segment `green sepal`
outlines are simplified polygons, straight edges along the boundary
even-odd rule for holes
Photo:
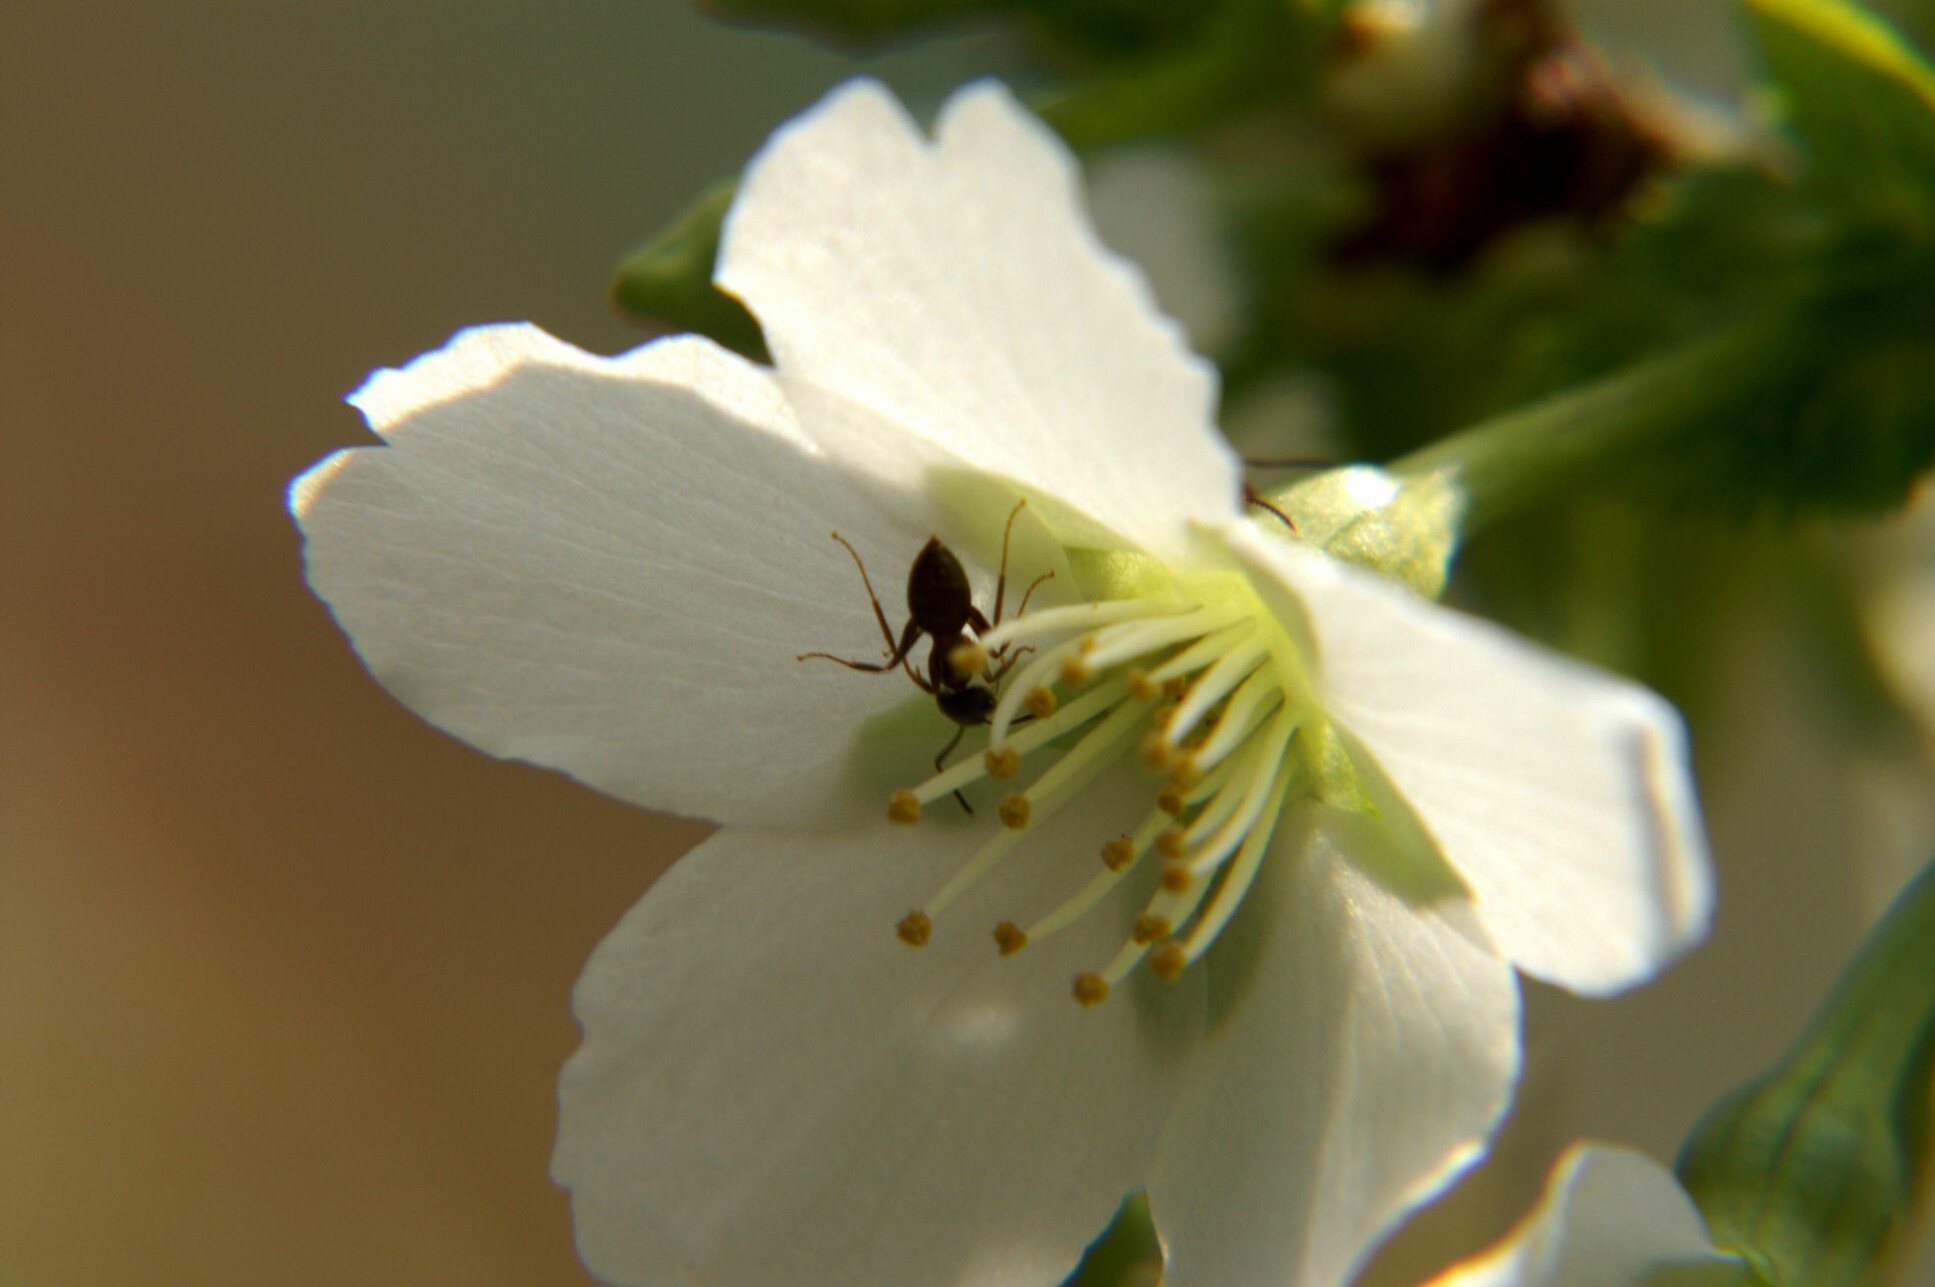
[[[1086,1250],[1073,1275],[1065,1282],[1064,1287],[1153,1287],[1160,1281],[1163,1262],[1161,1245],[1155,1230],[1146,1194],[1138,1190],[1126,1198],[1108,1227]]]
[[[708,190],[672,225],[633,251],[620,265],[609,288],[615,306],[633,318],[668,329],[698,333],[758,362],[769,360],[760,325],[741,302],[719,290],[712,281],[723,221],[736,193],[737,181],[727,180]]]
[[[1935,1051],[1935,863],[1897,897],[1803,1040],[1769,1074],[1724,1098],[1694,1130],[1678,1158],[1677,1171],[1704,1214],[1717,1247],[1743,1255],[1769,1287],[1854,1287],[1875,1282],[1912,1208],[1926,1156],[1931,1064]]]
[[[1373,569],[1403,582],[1428,599],[1442,596],[1456,549],[1465,507],[1464,493],[1450,469],[1402,479],[1375,467],[1360,465],[1318,472],[1271,495],[1270,503],[1295,524],[1297,537],[1337,558]]]
[[[1935,74],[1927,60],[1884,20],[1852,0],[1743,0],[1787,118],[1807,151],[1810,181],[1848,203],[1891,219],[1911,221],[1925,237],[1931,226],[1930,202],[1935,200]]]

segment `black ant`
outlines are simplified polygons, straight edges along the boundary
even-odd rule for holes
[[[1021,654],[1009,657],[1005,646],[987,655],[978,671],[957,664],[957,651],[979,652],[979,644],[966,633],[971,626],[977,638],[1001,622],[1004,608],[1008,555],[1013,523],[1026,502],[1021,500],[1011,511],[1004,532],[993,620],[989,621],[973,603],[971,585],[962,563],[937,536],[931,537],[914,559],[908,578],[907,597],[910,618],[896,640],[863,563],[854,547],[836,532],[830,535],[848,551],[859,569],[889,653],[884,663],[858,662],[818,651],[801,654],[796,660],[827,659],[857,671],[883,673],[901,667],[920,689],[934,696],[939,710],[958,726],[954,736],[933,760],[938,773],[969,728],[989,723],[997,702],[994,688]],[[923,634],[931,639],[926,677],[914,668],[908,656]],[[1016,615],[1024,613],[1035,588],[1055,574],[1051,571],[1036,578],[1025,593]],[[974,812],[958,790],[953,794],[964,810]]]

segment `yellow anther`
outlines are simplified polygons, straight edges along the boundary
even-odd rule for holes
[[[1163,858],[1174,861],[1183,858],[1187,851],[1186,834],[1182,827],[1174,826],[1164,829],[1158,836],[1155,843],[1155,850]]]
[[[947,656],[948,663],[956,675],[973,676],[984,674],[988,665],[988,654],[980,644],[971,640],[963,640],[950,650]]]
[[[1165,733],[1173,722],[1176,707],[1172,705],[1159,708],[1151,715],[1151,722],[1155,729]]]
[[[1168,744],[1160,732],[1153,732],[1144,736],[1139,747],[1140,753],[1145,761],[1152,768],[1160,770],[1169,766],[1172,752]]]
[[[1180,977],[1189,962],[1186,950],[1179,943],[1169,942],[1155,949],[1150,955],[1150,970],[1161,980],[1172,982]]]
[[[1186,790],[1198,783],[1202,777],[1202,772],[1193,754],[1185,753],[1175,759],[1170,768],[1170,783],[1179,790]]]
[[[1193,875],[1189,867],[1182,863],[1173,863],[1163,869],[1160,878],[1161,889],[1171,893],[1181,893],[1188,889],[1193,879]]]
[[[1005,957],[1012,955],[1027,945],[1028,939],[1027,933],[1011,922],[1003,921],[994,928],[993,936],[998,946],[1000,954]]]
[[[1023,830],[1029,825],[1031,813],[1031,804],[1024,794],[1010,794],[1003,799],[998,808],[998,814],[1003,824],[1011,830]]]
[[[1026,695],[1025,704],[1030,713],[1037,719],[1045,719],[1054,713],[1057,708],[1058,701],[1053,691],[1045,686],[1036,686]]]
[[[1173,701],[1181,701],[1188,693],[1191,685],[1188,678],[1180,676],[1169,678],[1164,682],[1162,691],[1166,697]]]
[[[1137,668],[1131,670],[1127,677],[1128,690],[1137,701],[1154,701],[1160,690],[1145,670]]]
[[[1092,677],[1092,670],[1080,656],[1071,656],[1063,660],[1060,670],[1060,678],[1062,683],[1071,687],[1086,684]]]
[[[901,824],[911,824],[919,821],[922,811],[921,801],[911,791],[903,789],[895,792],[890,799],[887,811],[887,817],[890,822]]]
[[[990,777],[1000,779],[1012,778],[1019,770],[1019,754],[1012,745],[1004,745],[1000,747],[990,747],[984,752],[983,761],[985,769]]]
[[[1188,803],[1182,791],[1172,784],[1161,789],[1157,796],[1157,805],[1159,809],[1173,817],[1180,817],[1187,807]]]
[[[1137,944],[1146,945],[1167,937],[1173,932],[1173,927],[1167,919],[1147,914],[1137,917],[1131,936]]]
[[[1132,839],[1126,835],[1106,841],[1101,850],[1102,861],[1111,871],[1122,871],[1134,861],[1136,851]]]
[[[1085,1007],[1093,1007],[1106,999],[1110,990],[1109,984],[1100,974],[1093,972],[1084,972],[1075,979],[1073,993],[1076,1000]]]
[[[913,911],[903,918],[897,926],[896,934],[900,941],[911,947],[922,947],[929,941],[932,929],[932,922],[928,915],[921,911]]]

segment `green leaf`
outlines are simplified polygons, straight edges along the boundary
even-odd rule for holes
[[[1926,231],[1929,203],[1935,200],[1935,70],[1893,27],[1852,0],[1744,0],[1766,61],[1793,126],[1808,151],[1812,178],[1866,208],[1884,208],[1900,204],[1919,208],[1913,215]]]
[[[718,290],[712,282],[723,219],[736,193],[736,181],[725,181],[710,189],[671,226],[631,253],[620,266],[610,288],[615,306],[634,318],[671,329],[702,334],[739,353],[759,361],[769,360],[758,323],[738,300]]]
[[[1926,1151],[1931,1065],[1935,1055],[1935,867],[1934,862],[1896,900],[1803,1040],[1768,1075],[1723,1099],[1693,1131],[1676,1167],[1705,1215],[1717,1246],[1743,1254],[1771,1287],[1847,1287],[1874,1282],[1911,1210]]]

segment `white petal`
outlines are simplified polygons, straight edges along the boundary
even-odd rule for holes
[[[1130,542],[1164,554],[1184,549],[1189,518],[1220,519],[1236,513],[1239,483],[1234,459],[1213,428],[1213,368],[1190,354],[1177,326],[1158,314],[1140,275],[1103,248],[1083,216],[1074,161],[1050,132],[993,83],[969,87],[948,103],[931,145],[882,86],[862,80],[848,85],[780,132],[750,166],[726,227],[717,279],[757,314],[779,366],[788,376],[821,384],[1043,498],[1055,498]]]
[[[1185,1061],[1201,1034],[1201,985],[1146,983],[1085,1011],[1071,997],[1073,975],[1108,961],[1134,914],[1120,898],[1060,935],[1002,960],[988,933],[998,918],[1031,919],[1089,878],[1102,840],[1125,825],[1104,806],[1136,802],[1105,789],[1084,794],[1002,870],[936,921],[932,942],[916,952],[894,940],[897,918],[934,891],[995,824],[985,815],[812,838],[728,829],[679,862],[596,951],[574,997],[587,1040],[563,1073],[561,1130],[553,1174],[572,1189],[580,1249],[593,1271],[615,1283],[763,1287],[777,1283],[962,1287],[1058,1283],[1145,1171]]]
[[[1638,1151],[1605,1144],[1574,1144],[1560,1161],[1537,1208],[1498,1246],[1432,1280],[1428,1287],[1646,1287],[1654,1271],[1668,1264],[1730,1263],[1734,1259],[1712,1249],[1701,1214],[1670,1172]]]
[[[1330,715],[1369,751],[1471,889],[1492,940],[1521,970],[1583,994],[1605,994],[1645,979],[1704,933],[1712,907],[1711,872],[1677,712],[1650,691],[1531,646],[1500,627],[1432,605],[1387,581],[1246,528],[1233,534],[1232,543],[1301,597],[1319,650],[1322,695]]]
[[[337,452],[295,482],[290,502],[305,533],[307,573],[376,677],[423,717],[489,752],[565,770],[596,787],[643,805],[716,818],[805,823],[879,809],[879,795],[852,791],[848,751],[861,720],[918,694],[902,676],[860,674],[795,655],[817,649],[877,661],[886,650],[852,559],[828,536],[836,528],[866,556],[895,627],[904,617],[905,570],[929,531],[888,516],[874,495],[804,437],[766,374],[701,340],[662,341],[613,360],[586,355],[528,326],[473,329],[401,370],[380,372],[353,399],[389,445]],[[934,715],[928,754],[944,742],[950,726]]]
[[[1149,1193],[1167,1251],[1171,1287],[1270,1284],[1286,1287],[1334,1287],[1347,1281],[1381,1235],[1474,1160],[1508,1101],[1518,1066],[1518,996],[1511,970],[1488,947],[1467,903],[1457,900],[1411,904],[1367,877],[1346,855],[1353,819],[1321,807],[1311,811],[1310,830],[1279,839],[1251,896],[1210,955],[1211,1026],[1206,1048],[1166,1136]]]

